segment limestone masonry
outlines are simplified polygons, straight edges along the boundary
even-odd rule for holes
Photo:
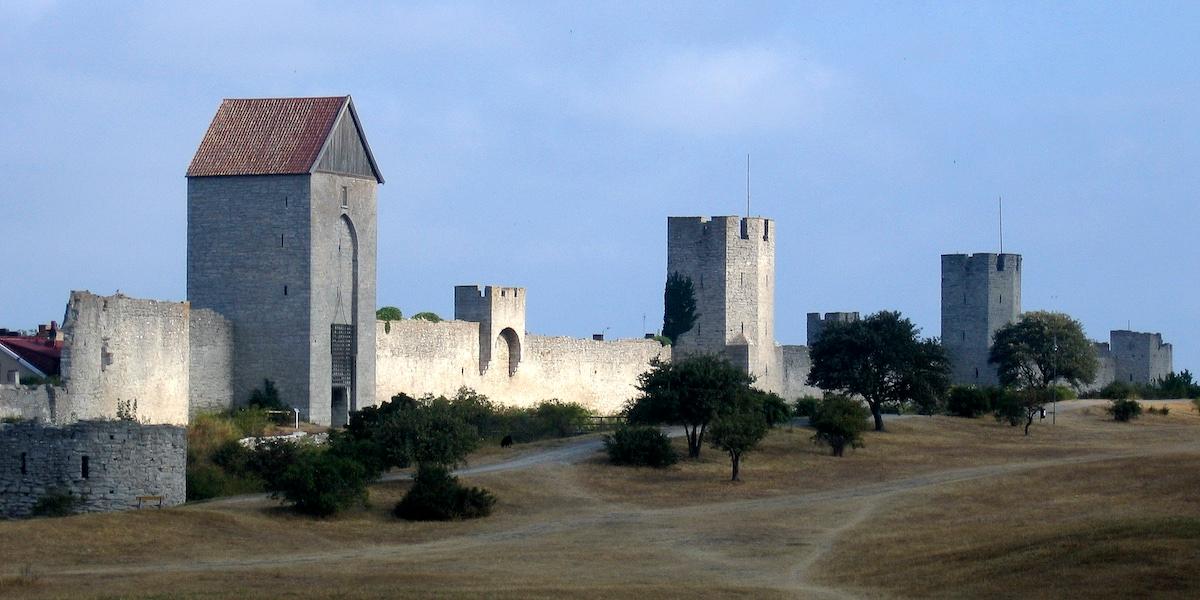
[[[151,426],[125,421],[76,422],[67,426],[49,426],[34,422],[0,425],[0,516],[8,518],[29,516],[37,500],[48,493],[67,492],[79,499],[78,512],[126,510],[136,507],[138,496],[162,496],[163,506],[172,506],[185,502],[186,429],[164,425]]]
[[[1003,326],[1017,321],[1021,312],[1021,256],[1016,254],[977,253],[973,254],[949,254],[941,256],[941,340],[951,362],[951,383],[963,385],[995,385],[999,383],[996,368],[987,362],[994,333]]]
[[[790,398],[819,392],[806,383],[811,364],[807,346],[777,346],[774,337],[775,230],[773,220],[757,217],[718,216],[714,217],[668,217],[668,248],[667,275],[677,273],[691,279],[695,292],[698,318],[694,327],[680,336],[673,349],[674,356],[681,357],[703,353],[716,354],[726,357],[756,378],[755,387]]]
[[[636,394],[637,377],[654,361],[705,353],[722,355],[754,376],[758,387],[790,398],[820,392],[805,383],[812,364],[808,346],[778,344],[774,338],[776,222],[759,216],[668,217],[666,274],[678,273],[692,279],[700,318],[672,349],[644,339],[607,341],[540,336],[526,331],[526,289],[517,287],[463,285],[454,288],[455,320],[438,323],[410,321],[376,322],[377,188],[383,181],[350,96],[334,97],[222,101],[187,171],[187,301],[159,301],[71,292],[62,329],[61,384],[36,387],[0,384],[0,414],[56,424],[116,417],[120,406],[144,423],[186,424],[197,412],[227,409],[248,400],[251,391],[269,378],[303,418],[319,424],[344,425],[350,411],[379,403],[397,393],[449,395],[466,385],[505,404],[525,405],[555,397],[611,414]],[[977,253],[942,255],[941,339],[952,361],[954,384],[997,384],[996,371],[986,360],[995,330],[1021,317],[1021,255]],[[1114,380],[1145,384],[1172,371],[1172,348],[1157,334],[1113,330],[1109,343],[1096,345],[1102,368],[1094,388]],[[808,342],[811,346],[829,326],[859,319],[857,312],[808,313]]]

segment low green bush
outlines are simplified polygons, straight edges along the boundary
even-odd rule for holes
[[[1018,391],[995,388],[991,395],[991,405],[994,418],[999,422],[1007,422],[1010,426],[1015,427],[1025,422],[1027,418],[1027,408]]]
[[[810,419],[810,424],[816,431],[812,439],[814,443],[828,445],[831,449],[833,456],[843,456],[845,447],[858,448],[863,446],[862,435],[869,426],[867,420],[871,414],[862,403],[844,396],[831,394],[826,396],[819,404]]]
[[[1115,381],[1100,389],[1097,396],[1101,398],[1113,400],[1120,400],[1135,399],[1141,396],[1138,389],[1134,384],[1120,381]]]
[[[950,390],[947,400],[946,408],[948,415],[967,418],[977,418],[992,409],[991,402],[991,395],[987,389],[971,386],[953,386]]]
[[[678,460],[678,455],[673,448],[667,435],[656,427],[621,425],[609,435],[604,436],[604,445],[609,457],[610,463],[617,465],[645,466],[661,468],[675,464]]]
[[[490,514],[496,502],[496,497],[485,489],[461,485],[456,477],[452,475],[447,467],[440,465],[425,464],[420,465],[415,476],[413,485],[393,510],[393,515],[402,519],[418,521],[440,521],[483,517]]]
[[[1106,409],[1116,422],[1126,422],[1138,418],[1141,414],[1143,409],[1141,405],[1138,401],[1130,399],[1114,399]]]
[[[62,517],[74,514],[83,499],[63,489],[51,489],[37,499],[32,509],[33,517]]]
[[[1159,407],[1154,407],[1152,406],[1145,409],[1146,414],[1165,416],[1169,415],[1169,407],[1164,405]]]
[[[821,399],[814,396],[805,395],[796,399],[793,404],[793,414],[797,417],[811,417],[815,412],[817,407]]]
[[[1053,399],[1060,402],[1065,401],[1074,400],[1078,398],[1077,392],[1073,389],[1066,386],[1056,385],[1049,388],[1053,395]]]
[[[769,392],[762,392],[752,389],[751,393],[756,395],[760,398],[763,415],[768,427],[772,427],[790,421],[792,417],[792,413],[791,408],[783,398],[776,394]]]
[[[356,461],[311,447],[303,447],[294,460],[268,489],[274,498],[278,498],[290,503],[297,512],[322,517],[329,516],[353,506],[366,504],[368,477],[366,469]]]

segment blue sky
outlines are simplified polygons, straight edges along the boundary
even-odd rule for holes
[[[24,328],[61,316],[70,289],[168,299],[185,298],[185,170],[221,98],[352,94],[387,183],[379,189],[379,302],[452,315],[452,286],[469,282],[527,286],[528,327],[539,334],[631,336],[660,327],[667,215],[737,214],[745,210],[745,156],[752,154],[752,212],[777,219],[777,336],[782,343],[803,343],[807,311],[900,309],[931,335],[939,335],[939,254],[997,250],[996,197],[1005,202],[1005,249],[1024,254],[1023,308],[1068,311],[1098,340],[1114,328],[1160,331],[1175,345],[1175,369],[1200,368],[1196,226],[1200,219],[1200,71],[1196,67],[1200,10],[1195,3],[583,3],[64,3],[0,1],[0,140],[3,282],[0,286],[0,326]]]

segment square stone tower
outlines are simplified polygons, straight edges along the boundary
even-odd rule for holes
[[[941,257],[942,284],[941,319],[941,340],[951,360],[951,383],[959,385],[997,385],[999,381],[995,366],[988,363],[988,357],[995,332],[1003,326],[1017,321],[1021,313],[1021,255],[1013,254],[976,253],[972,254],[948,254]]]
[[[187,296],[194,308],[209,308],[230,320],[234,331],[233,392],[236,403],[246,402],[252,390],[269,378],[275,383],[284,402],[301,410],[302,416],[316,423],[343,425],[349,411],[375,404],[376,192],[383,180],[367,142],[350,96],[310,98],[233,99],[222,102],[187,171],[188,198]]]
[[[1173,372],[1173,345],[1163,342],[1161,333],[1138,332],[1127,330],[1111,330],[1110,335],[1110,348],[1115,364],[1114,380],[1129,383],[1149,384]]]
[[[773,376],[771,369],[777,361],[774,337],[774,305],[775,233],[773,220],[759,217],[718,216],[714,217],[668,217],[668,275],[678,273],[691,279],[695,290],[698,318],[692,330],[680,336],[672,351],[674,356],[702,353],[722,354],[764,381]]]
[[[491,369],[502,369],[510,377],[516,374],[522,359],[522,350],[525,341],[526,289],[516,287],[487,286],[482,289],[477,285],[455,286],[455,320],[479,323],[480,327],[479,343],[480,347],[480,374],[484,375]]]

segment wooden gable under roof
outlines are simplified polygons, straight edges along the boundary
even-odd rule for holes
[[[222,102],[187,171],[188,177],[301,174],[319,171],[371,178],[383,184],[383,178],[367,144],[351,98],[341,97],[301,98],[229,99]]]
[[[331,132],[327,137],[316,162],[312,170],[322,172],[376,179],[379,183],[383,183],[383,178],[378,169],[364,135],[352,102],[348,100],[343,107]]]

